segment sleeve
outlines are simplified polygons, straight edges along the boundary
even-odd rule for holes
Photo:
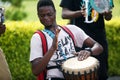
[[[76,46],[81,47],[82,47],[84,42],[89,36],[80,28],[74,25],[69,25],[65,26],[68,27],[70,29],[74,36],[76,42]]]
[[[31,61],[39,57],[43,57],[42,45],[40,36],[38,35],[40,34],[35,33],[32,37],[30,43],[30,57],[29,61]]]

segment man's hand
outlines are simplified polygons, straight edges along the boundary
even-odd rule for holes
[[[0,35],[4,33],[6,29],[5,25],[4,24],[0,24]]]
[[[80,10],[81,14],[81,15],[85,17],[86,15],[86,10],[85,5],[82,5],[81,12]]]
[[[91,54],[91,52],[86,50],[81,50],[80,52],[74,53],[74,54],[78,56],[78,60],[81,61],[87,59]]]
[[[52,47],[54,50],[57,50],[58,46],[58,37],[60,30],[61,29],[56,28],[55,32],[55,36],[53,40]]]
[[[109,21],[110,19],[111,21],[112,15],[112,11],[110,11],[106,12],[108,11],[104,12],[103,14],[105,18],[105,20]]]

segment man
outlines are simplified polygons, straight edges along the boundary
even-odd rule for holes
[[[36,33],[32,36],[30,46],[30,60],[32,67],[32,71],[34,75],[38,76],[44,69],[49,68],[53,66],[57,66],[57,62],[56,64],[55,60],[64,60],[72,56],[74,56],[74,54],[78,55],[78,60],[83,60],[90,56],[91,55],[99,55],[103,50],[102,46],[87,35],[85,34],[83,30],[74,25],[66,25],[66,26],[73,34],[76,42],[76,46],[81,47],[82,47],[83,44],[87,45],[89,47],[89,51],[87,50],[81,50],[80,52],[76,52],[75,49],[73,42],[70,36],[58,25],[57,26],[56,19],[56,10],[52,1],[53,0],[39,0],[37,6],[37,12],[40,22],[44,25],[45,29],[42,31],[44,34],[46,38],[48,46],[48,50],[43,57],[42,44],[41,39],[39,35]],[[58,67],[47,70],[46,80],[65,80],[62,72],[61,72]]]
[[[0,80],[12,80],[11,75],[9,68],[9,67],[6,60],[2,50],[0,47]],[[6,28],[5,25],[4,26],[1,22],[0,25],[0,35],[4,33]]]
[[[85,33],[91,37],[102,45],[104,49],[103,53],[97,56],[94,56],[100,61],[99,76],[99,80],[107,80],[108,74],[107,76],[108,66],[108,46],[106,38],[105,26],[104,19],[109,20],[107,21],[111,20],[112,16],[112,12],[111,11],[105,12],[102,14],[100,14],[93,9],[92,8],[90,4],[88,3],[90,13],[89,11],[88,21],[90,22],[86,23],[85,20],[86,13],[85,10],[86,10],[84,6],[85,6],[84,4],[84,0],[62,0],[60,4],[60,5],[62,8],[62,18],[66,19],[70,19],[70,24],[73,24],[79,27],[85,31]]]

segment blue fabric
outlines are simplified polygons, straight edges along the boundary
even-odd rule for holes
[[[43,31],[47,33],[51,38],[54,38],[55,36],[54,32],[50,31],[51,30],[44,29]]]

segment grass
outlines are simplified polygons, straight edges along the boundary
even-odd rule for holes
[[[37,1],[39,0],[27,0],[23,1],[23,3],[24,8],[25,6],[24,11],[27,12],[28,17],[23,20],[27,21],[38,21],[39,20],[37,16],[37,9],[36,11],[37,7],[36,8],[37,4]],[[57,12],[57,15],[56,16],[57,20],[62,20],[61,15],[61,10],[62,10],[59,6],[60,0],[52,0],[54,1]],[[26,7],[26,5],[27,5],[27,6]]]
[[[23,2],[24,8],[25,6],[24,11],[26,11],[28,15],[28,17],[23,20],[28,21],[38,21],[37,12],[36,8],[37,2],[39,0],[24,0]],[[120,0],[113,0],[114,2],[114,6],[115,6],[112,11],[113,11],[113,18],[120,17],[120,6],[119,8],[120,4]],[[63,20],[61,17],[61,12],[62,10],[60,6],[59,8],[60,1],[62,0],[53,0],[54,3],[57,11],[57,16],[56,14],[57,22],[59,19],[59,21]]]
[[[36,11],[37,6],[36,8],[37,0],[27,0],[29,1],[26,0],[24,2],[23,0],[24,10],[27,14],[28,17],[23,20],[28,21],[38,21],[37,14],[37,9]]]
[[[114,2],[114,7],[112,11],[113,13],[113,18],[120,17],[120,6],[119,8],[120,4],[120,0],[113,0]]]

